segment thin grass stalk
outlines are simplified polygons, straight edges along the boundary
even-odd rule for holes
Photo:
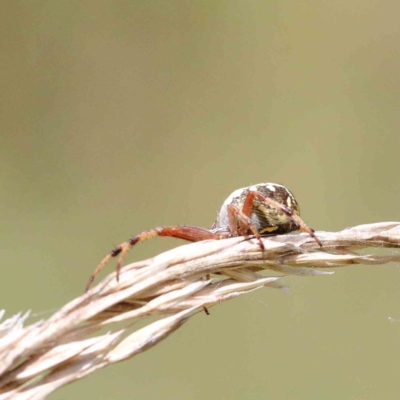
[[[210,308],[222,302],[263,287],[285,289],[280,279],[285,275],[328,275],[334,272],[325,270],[355,264],[377,265],[400,260],[400,256],[395,250],[383,255],[377,254],[381,248],[396,249],[400,247],[400,222],[385,222],[358,226],[338,232],[315,232],[322,243],[322,249],[308,234],[294,234],[263,238],[265,251],[261,251],[258,242],[250,238],[239,237],[217,241],[205,241],[181,246],[150,259],[128,265],[123,268],[118,283],[113,272],[88,292],[66,304],[49,318],[24,327],[29,312],[20,313],[3,321],[0,325],[0,399],[42,399],[60,387],[84,377],[101,368],[130,358],[154,346],[196,315],[203,312],[204,307]],[[157,320],[135,330],[136,323],[149,316],[158,316]],[[284,274],[280,276],[265,276],[265,270],[271,270]],[[360,249],[369,248],[369,254],[359,254]],[[105,326],[110,332],[103,334]],[[5,313],[0,312],[0,321]]]

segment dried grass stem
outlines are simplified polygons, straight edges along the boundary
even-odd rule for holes
[[[61,386],[84,377],[98,369],[133,356],[155,345],[197,313],[223,301],[263,287],[283,288],[279,277],[265,277],[259,273],[264,270],[273,270],[286,275],[320,275],[333,273],[323,269],[355,264],[381,264],[400,260],[400,256],[396,254],[376,255],[378,248],[398,248],[400,244],[400,222],[387,222],[357,226],[335,233],[327,232],[315,232],[323,245],[322,249],[308,234],[281,235],[262,239],[266,250],[262,253],[256,240],[240,237],[217,241],[205,241],[181,246],[150,259],[124,266],[118,283],[113,272],[99,284],[87,293],[65,305],[48,319],[23,327],[29,313],[15,315],[0,324],[0,399],[42,399]],[[132,332],[134,323],[149,315],[160,316],[158,320]],[[363,255],[356,252],[364,248],[371,248],[371,254]],[[99,330],[105,326],[114,331],[102,335]],[[123,327],[116,330],[114,325],[118,321]]]

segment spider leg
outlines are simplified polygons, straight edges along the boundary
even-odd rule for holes
[[[295,213],[289,208],[273,199],[270,198],[257,191],[253,191],[248,194],[246,200],[244,204],[243,209],[250,210],[250,212],[255,198],[259,199],[271,206],[281,211],[288,216],[298,224],[300,232],[305,232],[309,234],[317,243],[322,248],[322,244],[316,236],[313,229],[312,229],[304,222],[300,216]]]
[[[290,213],[292,214],[286,214],[288,215],[298,224],[300,228],[298,229],[302,232],[305,232],[309,234],[315,241],[320,247],[323,247],[321,242],[315,234],[313,229],[308,226],[298,215],[292,212]]]
[[[259,243],[261,250],[264,250],[265,248],[259,233],[255,227],[250,217],[233,205],[231,203],[228,207],[228,215],[229,219],[230,229],[234,237],[235,236],[246,235],[249,229],[257,239]]]
[[[116,268],[116,276],[118,281],[119,279],[120,270],[123,260],[127,253],[135,244],[157,236],[172,237],[194,242],[209,239],[219,239],[219,236],[205,229],[199,227],[185,226],[163,226],[147,230],[131,238],[127,241],[114,248],[111,252],[102,259],[95,269],[88,282],[85,291],[87,291],[98,274],[107,263],[113,258],[119,256]]]

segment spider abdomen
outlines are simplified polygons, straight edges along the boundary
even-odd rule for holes
[[[287,233],[299,229],[299,225],[295,222],[291,216],[293,214],[300,215],[300,211],[299,206],[294,196],[285,186],[274,183],[262,183],[254,185],[236,190],[228,196],[221,208],[218,216],[211,229],[212,232],[236,236],[232,230],[232,224],[229,210],[232,206],[236,209],[241,210],[245,207],[245,203],[250,193],[254,193],[252,204],[249,217],[254,227],[260,234],[275,233]],[[240,234],[251,234],[250,228]]]

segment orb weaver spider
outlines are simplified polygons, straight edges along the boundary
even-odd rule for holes
[[[97,275],[106,264],[113,258],[119,256],[116,268],[116,277],[118,281],[122,263],[127,253],[135,244],[157,236],[172,237],[194,242],[210,239],[218,240],[232,237],[254,235],[258,242],[261,250],[265,250],[261,235],[266,234],[283,234],[298,230],[308,233],[322,248],[320,240],[316,236],[313,230],[301,219],[299,206],[294,196],[285,186],[274,183],[261,183],[239,189],[230,194],[224,202],[214,223],[209,230],[195,226],[162,226],[146,230],[119,245],[102,259],[91,276],[86,287],[87,291]]]

